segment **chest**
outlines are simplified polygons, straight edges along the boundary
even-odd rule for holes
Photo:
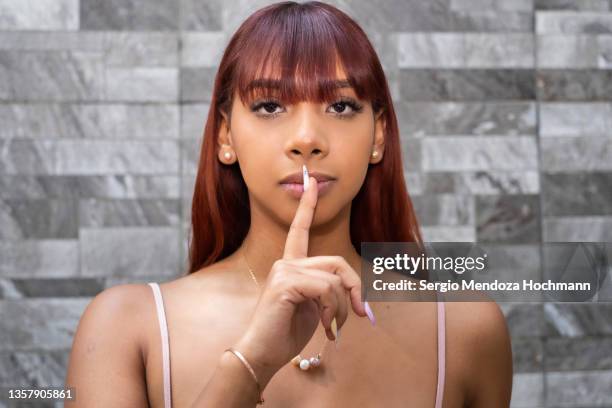
[[[304,372],[289,363],[272,378],[263,393],[266,407],[324,408],[329,407],[434,407],[437,384],[437,350],[435,320],[422,330],[406,330],[391,324],[392,320],[379,316],[380,325],[372,327],[367,320],[351,315],[342,330],[342,339],[337,350],[332,341],[324,342],[325,337],[321,325],[304,351],[303,356],[314,356],[323,347],[322,365],[314,371]],[[168,322],[173,408],[188,407],[201,391],[203,387],[213,374],[219,357],[228,344],[235,344],[248,324],[248,314],[241,317],[240,312],[231,320],[214,316],[201,316],[194,321],[194,316],[184,315],[174,315],[171,311],[167,313]],[[147,357],[147,381],[152,407],[163,407],[162,359],[160,334],[158,329],[151,331]]]

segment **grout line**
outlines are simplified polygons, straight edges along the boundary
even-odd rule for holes
[[[544,216],[544,208],[542,174],[542,160],[541,137],[540,131],[541,127],[541,117],[540,112],[541,96],[540,89],[538,85],[539,80],[538,75],[539,70],[538,47],[537,20],[536,15],[538,11],[534,7],[533,12],[533,29],[534,47],[533,45],[534,61],[535,113],[536,117],[535,125],[537,145],[536,146],[537,150],[538,178],[539,192],[538,197],[539,215],[538,219],[539,225],[539,238],[540,278],[543,279],[544,267],[544,253],[543,249],[544,233],[544,224],[543,220]],[[546,355],[547,345],[547,337],[545,331],[541,334],[542,346],[542,359],[541,363],[542,385],[542,395],[544,407],[548,407],[548,393],[546,369],[547,363]],[[546,327],[544,303],[541,303],[538,308],[540,312],[542,328]]]

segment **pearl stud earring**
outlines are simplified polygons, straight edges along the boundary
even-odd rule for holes
[[[224,154],[224,158],[227,160],[231,159],[232,155],[231,152],[227,151]]]
[[[372,157],[374,158],[378,157],[378,151],[373,151],[372,153]]]

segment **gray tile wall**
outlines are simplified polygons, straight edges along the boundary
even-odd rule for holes
[[[217,65],[228,38],[248,14],[270,1],[168,0],[0,0],[0,299],[0,385],[62,385],[68,354],[77,321],[91,297],[106,287],[126,282],[164,281],[179,275],[185,265],[190,202],[199,146]],[[402,132],[406,178],[427,240],[478,241],[510,243],[612,239],[612,0],[449,0],[337,1],[332,2],[360,22],[377,48],[389,80]],[[513,407],[612,407],[612,305],[546,304],[501,304],[512,332],[515,369]]]

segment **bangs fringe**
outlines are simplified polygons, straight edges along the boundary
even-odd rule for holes
[[[369,60],[372,50],[368,53],[367,46],[354,39],[349,39],[346,32],[338,29],[334,23],[335,17],[318,8],[316,16],[311,9],[294,7],[287,10],[279,8],[276,13],[265,14],[257,25],[248,28],[244,34],[248,41],[243,43],[235,60],[235,68],[230,95],[236,93],[244,103],[249,103],[259,97],[272,97],[280,99],[283,103],[294,104],[303,101],[319,103],[330,102],[337,98],[339,93],[339,80],[345,80],[347,85],[353,88],[359,99],[372,102],[374,111],[378,111],[382,101],[376,101],[377,90],[374,74],[367,66],[357,64]],[[338,76],[343,70],[345,77]],[[281,19],[278,13],[284,13]]]

